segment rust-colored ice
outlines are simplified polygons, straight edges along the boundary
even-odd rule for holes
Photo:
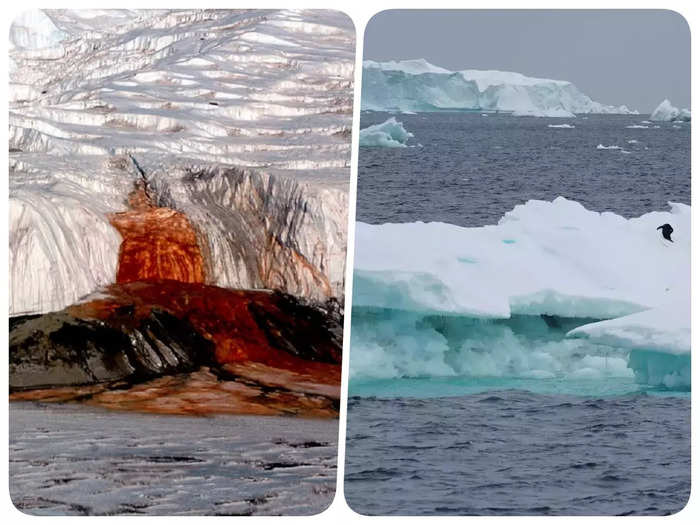
[[[189,283],[204,283],[203,261],[194,229],[184,214],[166,207],[158,207],[152,204],[144,188],[138,187],[129,197],[130,210],[114,214],[110,218],[112,225],[119,231],[123,238],[120,250],[116,282],[150,281],[171,280]]]

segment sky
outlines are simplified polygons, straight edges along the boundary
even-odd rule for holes
[[[648,114],[666,97],[676,106],[690,108],[690,31],[684,18],[671,10],[563,10],[559,11],[527,10],[391,10],[378,13],[368,23],[364,38],[364,59],[381,61],[423,58],[432,63],[450,70],[477,69],[492,69],[518,72],[530,76],[570,81],[595,101],[610,105],[624,105]]]

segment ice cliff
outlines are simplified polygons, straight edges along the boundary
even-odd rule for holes
[[[383,111],[418,111],[463,110],[507,112],[516,115],[558,117],[572,117],[580,113],[618,113],[625,114],[636,113],[623,106],[615,107],[596,102],[581,92],[571,82],[528,77],[514,72],[472,70],[453,72],[433,65],[422,59],[384,62],[365,61],[363,65],[362,110]]]
[[[9,137],[10,315],[58,310],[116,279],[118,259],[124,234],[138,240],[138,230],[152,213],[169,215],[157,239],[182,238],[177,225],[190,224],[196,248],[187,239],[185,252],[201,254],[201,276],[206,284],[238,288],[273,288],[315,299],[343,296],[354,56],[354,28],[345,14],[329,11],[123,10],[29,11],[19,15],[11,27]],[[139,187],[146,191],[146,212],[133,213],[128,197]],[[177,250],[158,255],[178,267]],[[114,219],[124,212],[126,221],[115,225]]]
[[[691,119],[691,112],[687,109],[679,109],[673,106],[669,100],[665,98],[652,113],[649,120],[656,121],[684,121],[689,122]]]

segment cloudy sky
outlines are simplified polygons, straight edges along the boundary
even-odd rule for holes
[[[474,69],[493,69],[515,71],[531,76],[569,80],[592,99],[605,104],[626,105],[641,112],[651,112],[662,99],[669,98],[675,106],[690,107],[690,33],[685,20],[675,12],[658,10],[564,10],[560,11],[404,10],[379,12],[368,24],[364,39],[364,59],[379,60],[393,60],[423,58],[434,64],[451,70]]]

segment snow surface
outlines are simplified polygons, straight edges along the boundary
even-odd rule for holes
[[[413,134],[407,131],[404,127],[402,123],[391,117],[383,123],[370,126],[360,130],[359,143],[360,146],[397,147],[406,147],[406,143],[409,138],[413,137]]]
[[[600,213],[588,210],[576,202],[559,197],[552,202],[532,200],[505,214],[498,224],[475,228],[465,228],[445,223],[371,224],[357,223],[356,237],[354,305],[399,308],[411,311],[426,311],[489,318],[507,318],[514,314],[609,318],[622,316],[665,304],[673,293],[687,291],[689,286],[690,206],[670,202],[670,211],[649,213],[629,220],[610,212]],[[665,243],[656,228],[665,222],[673,225],[674,244]]]
[[[679,109],[673,106],[669,100],[665,98],[657,107],[650,116],[650,121],[691,121],[691,112],[687,109]]]
[[[261,214],[276,218],[256,227],[298,253],[297,261],[316,269],[337,296],[343,295],[353,93],[354,29],[346,15],[332,11],[208,10],[36,10],[23,13],[12,24],[9,121],[10,201],[10,314],[35,313],[59,309],[114,280],[120,238],[107,219],[109,213],[126,210],[126,198],[136,182],[146,178],[156,201],[184,212],[206,240],[210,283],[233,287],[259,287],[255,260],[261,248],[250,224],[241,224],[231,212],[243,218]],[[287,268],[279,268],[289,292],[318,298],[327,293],[309,282],[294,281]]]
[[[363,80],[362,109],[381,111],[432,111],[448,109],[507,112],[517,116],[557,117],[570,118],[579,113],[618,113],[627,114],[636,113],[623,106],[608,106],[595,102],[581,92],[572,84],[566,81],[530,77],[514,72],[467,70],[453,72],[431,64],[423,59],[383,62],[365,61],[363,65]]]

